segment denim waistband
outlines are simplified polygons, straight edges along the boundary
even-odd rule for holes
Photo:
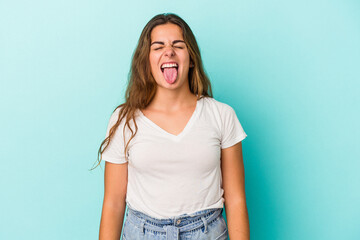
[[[145,229],[146,229],[162,233],[169,233],[169,231],[173,231],[178,233],[182,232],[191,231],[205,226],[205,232],[207,232],[207,225],[214,221],[221,213],[222,215],[223,208],[216,208],[203,210],[196,212],[192,214],[185,214],[175,217],[164,219],[160,219],[154,218],[143,213],[139,211],[135,210],[128,206],[128,210],[127,219],[135,225],[139,227],[144,233]]]

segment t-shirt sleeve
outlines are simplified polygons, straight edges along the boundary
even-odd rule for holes
[[[120,124],[117,129],[112,138],[109,145],[107,147],[102,154],[102,160],[113,163],[120,164],[128,162],[125,158],[124,149],[123,128],[123,124]],[[111,116],[107,127],[106,138],[108,137],[110,129],[117,121],[119,112],[119,108],[115,110]]]
[[[221,149],[222,149],[230,147],[243,140],[247,135],[243,129],[237,116],[234,110],[231,106],[227,105],[225,105],[223,109],[222,118],[222,130]]]

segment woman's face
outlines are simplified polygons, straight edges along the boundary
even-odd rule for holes
[[[152,76],[153,76],[159,87],[170,88],[174,89],[183,86],[188,87],[188,75],[190,64],[190,58],[188,50],[183,38],[182,29],[178,25],[170,23],[159,25],[151,31],[151,44],[149,58]]]

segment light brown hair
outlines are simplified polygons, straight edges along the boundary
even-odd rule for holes
[[[157,84],[151,73],[149,58],[151,39],[151,33],[153,28],[159,25],[170,23],[178,25],[182,30],[184,40],[189,52],[190,60],[195,65],[189,71],[188,75],[190,91],[195,95],[197,95],[199,99],[203,97],[213,97],[210,82],[204,70],[199,48],[194,35],[187,23],[176,14],[168,13],[156,15],[147,23],[142,32],[132,58],[131,67],[129,74],[128,84],[125,95],[125,103],[121,104],[115,108],[114,112],[120,107],[117,122],[110,128],[108,136],[102,142],[98,151],[97,164],[95,168],[100,165],[102,154],[109,144],[113,136],[121,121],[125,118],[125,124],[123,130],[125,148],[124,153],[127,161],[127,150],[130,142],[136,134],[138,129],[135,119],[135,113],[137,109],[141,110],[146,108],[154,97],[156,92]],[[129,128],[131,132],[131,137],[125,145],[125,127]],[[135,132],[131,128],[129,123],[132,118],[135,126]]]

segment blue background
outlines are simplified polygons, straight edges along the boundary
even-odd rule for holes
[[[360,239],[359,142],[360,10],[360,1],[343,0],[313,1],[301,0],[247,1],[140,1],[39,1],[19,1],[1,0],[0,5],[0,47],[1,161],[0,239],[97,239],[99,228],[103,196],[103,165],[91,171],[112,110],[123,101],[131,58],[142,29],[151,18],[158,13],[171,12],[178,14],[190,25],[198,40],[206,71],[211,79],[215,98],[233,107],[248,136],[243,143],[247,199],[252,239],[327,239]]]

